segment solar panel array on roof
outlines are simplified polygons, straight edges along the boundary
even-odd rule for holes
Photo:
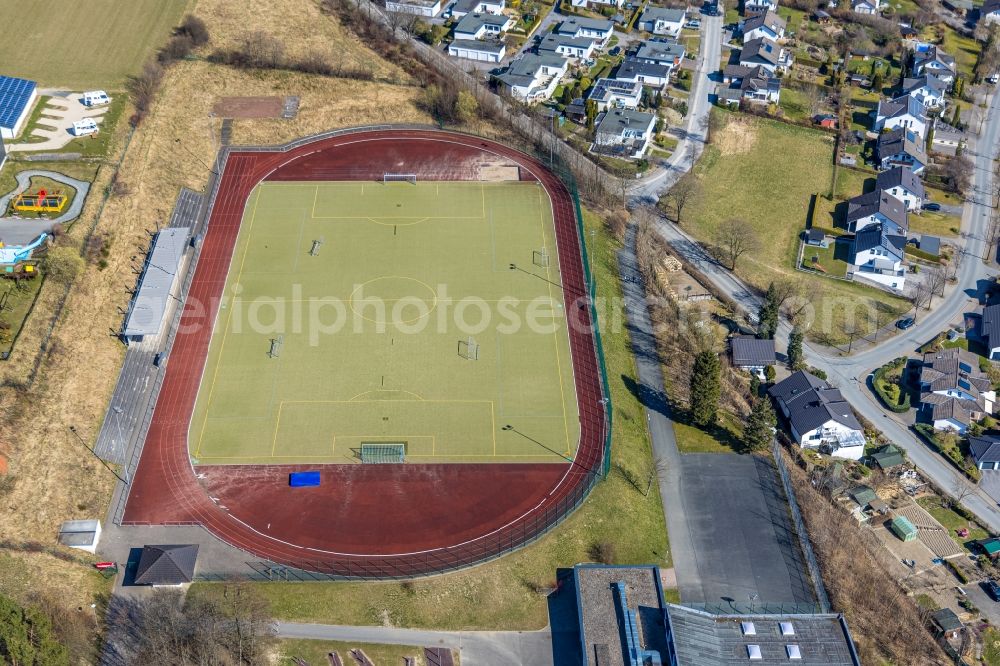
[[[0,76],[0,127],[10,129],[14,128],[29,102],[36,88],[35,82],[19,78]]]

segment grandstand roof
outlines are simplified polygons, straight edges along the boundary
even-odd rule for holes
[[[12,77],[0,76],[0,127],[13,129],[24,112],[31,99],[36,87],[36,82]]]
[[[124,337],[138,337],[158,334],[160,330],[178,267],[185,248],[190,230],[186,227],[170,227],[162,230],[156,236],[130,310],[127,317],[123,333]]]

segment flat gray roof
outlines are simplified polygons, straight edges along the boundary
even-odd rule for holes
[[[505,44],[497,40],[471,40],[455,39],[449,46],[458,49],[463,49],[496,54],[502,52],[505,48]]]
[[[127,317],[123,335],[129,337],[155,335],[160,331],[170,294],[181,258],[185,251],[190,229],[186,227],[169,227],[158,232],[153,242],[153,247],[149,255],[137,290]]]

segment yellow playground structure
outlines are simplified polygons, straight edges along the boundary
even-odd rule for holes
[[[58,191],[53,192],[49,192],[44,189],[41,189],[35,193],[26,192],[18,195],[13,199],[12,206],[15,211],[20,212],[55,213],[60,213],[65,208],[68,198]]]

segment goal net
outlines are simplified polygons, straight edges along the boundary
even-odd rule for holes
[[[408,182],[416,185],[417,179],[416,174],[388,173],[383,173],[383,183],[394,182]]]
[[[541,267],[549,267],[549,255],[546,249],[543,248],[539,250],[534,250],[532,260],[534,265]]]
[[[479,360],[479,345],[471,336],[466,340],[459,341],[458,346],[459,355],[466,360]]]
[[[376,443],[368,442],[361,443],[360,457],[363,464],[383,464],[404,463],[406,442],[380,442]]]

